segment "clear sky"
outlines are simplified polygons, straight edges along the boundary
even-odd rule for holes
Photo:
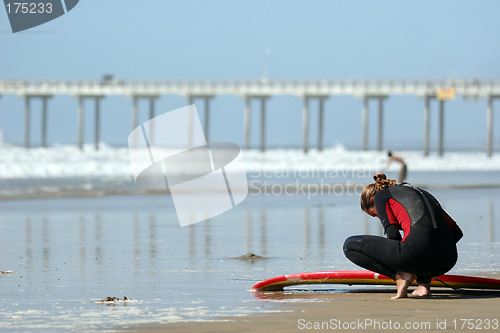
[[[137,1],[109,0],[81,0],[74,9],[55,20],[23,32],[12,34],[5,10],[0,10],[0,79],[99,79],[107,73],[123,79],[201,79],[259,78],[265,75],[271,78],[417,78],[500,78],[500,2],[495,0],[393,1],[242,1],[228,0],[192,1],[141,0]],[[423,116],[424,102],[415,97],[390,97],[386,102],[385,143],[386,148],[421,147],[423,140]],[[460,97],[446,104],[446,146],[485,146],[485,128],[486,101],[464,102]],[[353,147],[361,146],[361,100],[349,97],[330,97],[325,106],[326,145],[344,144]],[[292,95],[272,98],[268,104],[268,144],[301,146],[301,101]],[[212,101],[211,139],[243,143],[243,100],[233,96],[219,96]],[[131,101],[125,97],[108,97],[102,101],[102,140],[111,144],[124,144],[131,129]],[[49,143],[75,143],[77,101],[72,97],[56,96],[49,103]],[[23,100],[16,96],[2,96],[0,100],[0,124],[6,141],[21,144],[23,140],[24,110]],[[181,107],[188,103],[179,96],[163,96],[157,103],[157,113]],[[35,146],[40,140],[40,102],[33,102],[32,138]],[[86,106],[86,142],[92,142],[92,105],[89,101]],[[315,144],[317,120],[316,103],[311,103],[311,145]],[[437,144],[437,102],[432,102],[432,146]],[[370,130],[371,148],[375,147],[376,105],[373,101]],[[500,118],[495,112],[495,145],[500,148]],[[259,134],[255,125],[251,140],[257,147]],[[252,122],[258,123],[258,105],[254,104]],[[141,120],[145,120],[147,105],[141,102]],[[500,101],[495,101],[495,108],[500,109]]]

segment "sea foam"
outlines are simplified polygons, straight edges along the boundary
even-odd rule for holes
[[[106,178],[121,179],[133,177],[127,147],[112,147],[102,143],[99,150],[94,149],[93,145],[85,145],[82,150],[73,145],[58,145],[48,148],[34,148],[28,149],[23,147],[8,145],[1,145],[0,174],[0,179],[61,178]],[[322,151],[312,150],[306,154],[300,149],[270,149],[263,152],[253,149],[242,151],[245,170],[249,172],[260,172],[265,171],[276,172],[287,170],[324,171],[328,170],[361,171],[365,170],[378,171],[384,169],[387,162],[387,152],[352,150],[339,145]],[[434,153],[424,157],[423,151],[411,150],[394,152],[405,160],[410,170],[417,171],[500,171],[500,153],[489,157],[482,151],[453,151],[447,152],[441,157]],[[397,170],[398,165],[394,162],[388,170]],[[189,170],[190,166],[186,164],[184,171]]]

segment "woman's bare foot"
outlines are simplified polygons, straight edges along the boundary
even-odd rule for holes
[[[418,286],[412,293],[413,296],[422,297],[427,297],[431,296],[430,288],[430,284],[419,284]]]
[[[402,272],[398,271],[396,274],[395,278],[397,287],[397,292],[396,296],[391,297],[391,299],[395,299],[406,298],[407,296],[407,290],[409,286],[416,278],[414,274],[406,272]]]

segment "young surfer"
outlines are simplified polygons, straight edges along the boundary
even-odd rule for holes
[[[388,154],[388,161],[386,167],[382,170],[386,170],[394,161],[400,164],[401,166],[400,170],[398,174],[398,183],[401,183],[406,179],[407,175],[407,166],[402,157],[393,154],[392,151],[388,151],[387,156]]]
[[[391,299],[407,297],[408,286],[416,279],[418,286],[412,294],[416,296],[430,296],[430,286],[431,278],[445,273],[453,267],[457,260],[457,254],[456,243],[463,235],[459,227],[442,208],[439,203],[432,195],[425,191],[414,187],[406,183],[398,184],[392,179],[387,179],[385,174],[378,173],[374,175],[375,183],[367,185],[362,192],[360,200],[362,210],[371,216],[379,218],[386,234],[387,238],[371,235],[353,236],[348,238],[344,244],[344,252],[347,258],[359,266],[392,278],[397,282],[397,295]],[[401,238],[400,229],[405,235]]]

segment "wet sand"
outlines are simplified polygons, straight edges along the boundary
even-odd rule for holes
[[[393,300],[388,299],[396,292],[393,288],[386,287],[382,289],[356,290],[344,293],[326,292],[284,292],[266,293],[255,296],[262,298],[262,302],[276,302],[276,311],[265,314],[249,316],[222,318],[218,321],[202,322],[184,322],[132,327],[126,330],[136,332],[261,332],[343,331],[366,332],[415,331],[435,332],[452,331],[458,332],[475,331],[498,331],[500,327],[500,291],[469,291],[465,294],[447,289],[435,289],[431,298],[417,298],[411,296],[407,299]],[[499,275],[489,277],[499,278]]]
[[[86,332],[123,330],[141,332],[231,332],[306,331],[310,329],[338,330],[339,324],[356,322],[356,331],[393,331],[387,326],[393,321],[426,321],[431,327],[422,331],[435,330],[442,319],[447,319],[447,325],[462,326],[460,319],[494,319],[500,296],[486,297],[481,295],[437,294],[433,299],[390,301],[396,289],[387,287],[369,293],[360,287],[333,286],[327,291],[310,293],[300,292],[267,294],[263,300],[249,290],[256,282],[275,276],[306,271],[359,269],[342,255],[342,245],[346,237],[357,234],[382,234],[380,222],[359,211],[359,196],[346,195],[308,197],[306,195],[287,197],[249,196],[243,204],[215,219],[186,228],[180,228],[173,207],[161,196],[117,196],[6,201],[0,203],[2,214],[0,218],[0,270],[15,273],[1,275],[0,332]],[[499,224],[500,188],[467,190],[435,189],[433,193],[460,224],[466,236],[458,243],[459,259],[450,274],[485,276],[500,273],[500,232]],[[125,296],[135,301],[110,305],[94,302],[111,296],[121,298]]]

